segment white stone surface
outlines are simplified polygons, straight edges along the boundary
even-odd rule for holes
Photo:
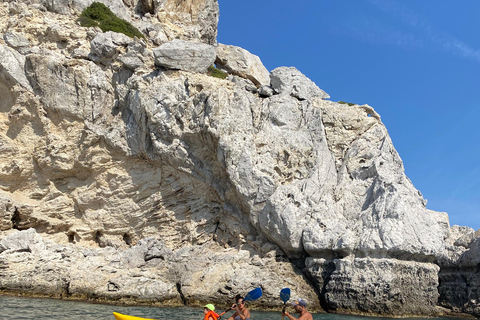
[[[0,44],[0,79],[2,79],[2,84],[8,87],[12,87],[18,84],[27,90],[31,90],[31,87],[25,75],[24,69],[25,61],[25,57],[14,50],[4,45]]]
[[[117,3],[142,30],[163,31],[164,38],[175,39],[162,45],[174,53],[172,65],[156,68],[163,49],[155,48],[155,31],[143,41],[77,26],[74,5],[57,7],[62,14],[44,10],[39,2],[28,5],[21,1],[0,3],[0,33],[16,32],[29,41],[30,47],[17,52],[6,42],[0,43],[0,255],[0,286],[6,290],[55,296],[117,300],[123,298],[177,305],[182,303],[182,293],[189,303],[200,305],[206,299],[227,305],[236,293],[243,293],[261,285],[265,296],[262,305],[279,307],[278,290],[290,286],[295,296],[308,299],[313,307],[327,306],[331,311],[374,313],[385,315],[437,315],[434,303],[474,314],[479,311],[478,235],[469,229],[449,228],[447,214],[428,210],[424,198],[405,175],[402,162],[378,114],[371,106],[347,105],[328,101],[328,95],[297,69],[281,67],[271,71],[271,86],[258,89],[250,79],[232,75],[223,81],[202,72],[215,61],[216,0],[187,0],[176,6],[174,1],[151,2],[154,12],[137,20],[134,14],[135,2]],[[387,299],[380,295],[383,291],[371,283],[389,285]],[[351,287],[357,294],[354,299],[348,294]],[[307,266],[302,271],[291,262]],[[412,293],[403,299],[402,291]]]
[[[218,44],[216,47],[216,62],[217,66],[232,74],[248,79],[257,85],[261,86],[270,84],[270,73],[263,65],[259,57],[242,48],[230,45]]]
[[[302,100],[310,100],[314,98],[327,99],[330,97],[329,95],[315,85],[316,84],[294,67],[280,67],[273,70],[270,76],[271,80],[270,82],[272,87],[280,94],[287,94]]]
[[[189,41],[175,39],[158,47],[153,50],[155,57],[155,64],[158,66],[164,67],[168,69],[175,69],[194,72],[205,72],[209,66],[213,66],[215,59],[215,50],[213,46],[207,44],[191,42]]]

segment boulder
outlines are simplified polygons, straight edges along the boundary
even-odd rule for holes
[[[433,264],[391,259],[357,258],[348,258],[329,260],[322,259],[306,258],[307,269],[320,286],[320,290],[324,292],[324,304],[330,310],[341,313],[347,313],[387,315],[399,316],[408,314],[427,315],[436,313],[436,306],[439,295],[437,289],[439,267]]]
[[[218,44],[216,47],[216,65],[227,72],[250,80],[258,86],[266,85],[270,85],[270,74],[263,64],[258,56],[254,55],[242,48],[230,45]]]
[[[31,253],[40,254],[45,250],[45,245],[42,238],[38,234],[34,228],[29,228],[29,229],[11,234],[7,236],[0,241],[0,253],[5,251],[12,252],[27,252]]]
[[[30,44],[28,40],[22,35],[18,33],[10,31],[7,31],[4,35],[4,39],[6,43],[10,46],[14,48],[28,47]]]
[[[32,89],[28,80],[25,75],[24,69],[25,61],[25,57],[14,50],[0,44],[0,81],[6,84],[7,86],[12,87],[17,84],[21,85],[24,88],[31,91]]]
[[[118,59],[120,62],[128,68],[132,70],[134,70],[138,68],[144,64],[144,63],[139,54],[134,52],[129,52],[127,53],[119,56]]]
[[[331,97],[315,85],[315,83],[308,78],[294,67],[280,67],[273,70],[270,75],[271,81],[271,85],[278,94],[287,94],[297,98],[300,100],[310,100],[314,98],[327,99]]]
[[[209,66],[213,65],[215,60],[215,48],[211,45],[182,40],[175,39],[160,46],[154,49],[155,65],[169,69],[174,69],[195,72],[205,72]]]
[[[453,226],[451,229],[451,237],[447,241],[452,242],[457,239],[453,245],[447,247],[446,253],[448,256],[439,260],[440,267],[439,278],[440,284],[438,288],[439,294],[439,304],[444,307],[451,309],[455,309],[479,317],[480,315],[480,292],[478,289],[480,286],[480,271],[478,266],[480,262],[480,232],[466,227]]]
[[[132,39],[123,34],[109,31],[104,33],[98,33],[95,37],[91,42],[91,54],[101,59],[112,59],[119,50],[120,47],[127,47],[128,43],[132,42]],[[93,60],[98,60],[97,58]]]
[[[262,85],[258,90],[259,95],[263,97],[271,97],[274,93],[274,91],[272,87],[266,85]]]

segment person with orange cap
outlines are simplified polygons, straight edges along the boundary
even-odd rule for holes
[[[218,320],[219,316],[214,310],[215,310],[215,308],[213,304],[208,304],[204,306],[204,320]]]

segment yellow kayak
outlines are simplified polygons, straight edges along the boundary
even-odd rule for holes
[[[113,311],[114,317],[115,315],[116,320],[153,320],[155,319],[151,319],[138,317],[127,315],[122,314],[114,312]]]

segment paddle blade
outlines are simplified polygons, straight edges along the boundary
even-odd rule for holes
[[[280,292],[280,297],[283,302],[284,302],[284,304],[290,299],[290,295],[291,293],[289,288],[283,288]]]
[[[259,287],[251,291],[247,293],[247,294],[244,299],[246,301],[254,301],[261,297],[262,295],[262,289]]]

